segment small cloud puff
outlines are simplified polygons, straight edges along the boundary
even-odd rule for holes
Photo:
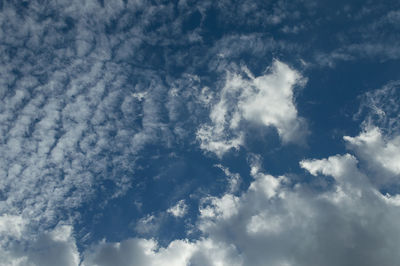
[[[180,218],[186,215],[187,211],[188,211],[188,207],[184,200],[180,200],[177,204],[168,209],[167,212],[174,216],[175,217]]]
[[[232,148],[238,149],[243,144],[244,138],[244,133],[243,122],[249,122],[260,126],[275,127],[283,143],[287,143],[291,142],[300,143],[304,142],[304,138],[307,133],[306,125],[304,119],[298,116],[297,110],[294,104],[293,89],[296,85],[304,85],[306,81],[299,73],[280,61],[275,60],[270,68],[270,72],[262,76],[256,77],[246,68],[243,69],[243,74],[228,73],[225,84],[220,93],[219,97],[219,101],[212,106],[210,114],[210,123],[202,125],[197,132],[197,137],[200,142],[201,149],[215,153],[219,157]]]

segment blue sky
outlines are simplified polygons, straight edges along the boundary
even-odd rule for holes
[[[321,1],[307,0],[285,1],[148,1],[144,0],[98,1],[39,1],[0,1],[0,265],[31,266],[166,266],[269,265],[273,266],[332,265],[396,265],[400,259],[397,248],[400,243],[400,91],[400,37],[400,4],[396,1]]]

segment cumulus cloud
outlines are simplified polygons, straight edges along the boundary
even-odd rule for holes
[[[387,203],[384,197],[368,182],[368,178],[358,170],[356,158],[350,155],[338,155],[320,160],[307,160],[300,162],[303,167],[315,175],[321,174],[331,176],[336,180],[335,187],[326,191],[316,192],[311,190],[305,185],[291,185],[287,177],[276,177],[253,171],[255,180],[244,194],[237,198],[227,194],[219,198],[213,199],[202,214],[201,228],[210,238],[232,244],[240,251],[244,260],[243,265],[353,265],[374,265],[378,263],[385,265],[391,265],[398,259],[392,241],[398,241],[392,234],[398,235],[400,229],[395,221],[399,214],[397,207]],[[384,232],[378,228],[385,228]]]
[[[400,175],[400,136],[397,136],[391,139],[385,139],[378,127],[374,127],[367,129],[358,136],[354,137],[345,136],[344,139],[346,141],[349,148],[355,151],[358,156],[363,159],[366,160],[369,167],[378,167],[382,168],[390,172],[395,175]]]
[[[311,185],[294,183],[286,176],[276,177],[263,173],[258,164],[252,164],[251,173],[254,179],[247,190],[237,197],[229,192],[219,197],[204,197],[200,207],[200,219],[197,226],[204,236],[195,241],[181,240],[174,240],[166,247],[158,247],[156,240],[132,239],[116,243],[99,243],[85,254],[85,265],[133,265],[158,265],[321,265],[395,265],[400,258],[396,248],[400,243],[399,237],[400,227],[397,222],[400,217],[400,210],[396,200],[381,194],[360,169],[356,157],[349,154],[332,156],[324,159],[301,160],[300,165],[311,174],[320,179],[331,177],[335,180],[334,185],[321,191],[312,190]]]
[[[244,131],[242,123],[246,121],[260,126],[271,127],[275,127],[283,143],[294,142],[302,142],[307,130],[304,120],[298,116],[297,110],[294,103],[293,90],[295,86],[304,85],[305,80],[299,73],[280,61],[275,60],[270,68],[270,72],[262,76],[254,77],[248,69],[243,69],[243,74],[227,73],[226,82],[220,93],[218,102],[213,105],[210,112],[210,123],[200,127],[197,134],[202,149],[213,152],[220,157],[225,153],[232,148],[238,149],[243,144],[244,138]]]

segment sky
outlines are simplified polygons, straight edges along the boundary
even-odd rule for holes
[[[0,0],[0,266],[270,266],[397,265],[400,258],[400,76],[400,5],[399,1],[257,0],[238,1],[78,0]]]

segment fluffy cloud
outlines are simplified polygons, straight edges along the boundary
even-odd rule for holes
[[[85,265],[166,265],[274,265],[394,265],[400,258],[396,248],[399,244],[400,227],[397,222],[400,217],[400,211],[397,200],[386,195],[382,195],[365,174],[360,171],[357,158],[349,154],[332,156],[325,159],[302,160],[300,166],[320,180],[330,177],[334,179],[333,185],[321,191],[313,189],[311,184],[303,184],[295,183],[285,176],[276,177],[263,173],[258,163],[251,163],[251,174],[254,179],[247,190],[237,197],[229,192],[219,197],[207,197],[202,200],[199,220],[197,226],[204,236],[196,241],[175,240],[166,247],[159,247],[154,240],[131,239],[118,243],[101,242],[85,254]]]
[[[260,126],[275,127],[283,143],[294,142],[302,142],[307,131],[303,119],[298,116],[296,108],[294,104],[293,89],[296,85],[304,85],[305,81],[298,72],[292,69],[287,65],[275,59],[272,65],[269,73],[259,77],[254,77],[248,69],[243,69],[243,74],[227,73],[226,82],[220,93],[218,102],[212,106],[210,114],[210,123],[202,126],[197,133],[197,138],[200,140],[202,149],[213,152],[220,157],[226,152],[232,148],[238,149],[243,144],[244,136],[243,122],[249,122]]]
[[[141,266],[165,266],[169,265],[180,266],[191,265],[196,266],[207,265],[240,265],[240,257],[236,257],[233,248],[222,243],[216,243],[210,240],[203,239],[195,242],[190,242],[182,240],[176,240],[172,242],[165,248],[159,247],[156,241],[152,240],[140,239],[129,239],[119,243],[109,243],[103,242],[92,249],[82,264],[84,266],[130,266],[134,265]]]
[[[237,198],[229,194],[214,199],[203,209],[200,226],[203,232],[215,241],[221,241],[235,246],[243,259],[243,265],[373,265],[378,264],[391,265],[399,259],[393,244],[399,242],[397,236],[400,231],[396,221],[399,217],[399,208],[392,204],[369,183],[368,178],[358,170],[356,157],[347,154],[334,156],[320,160],[305,160],[300,163],[306,170],[320,178],[319,174],[333,177],[336,181],[333,187],[324,191],[316,192],[306,185],[291,184],[287,177],[275,177],[253,170],[255,180],[244,194]]]
[[[391,139],[385,139],[381,132],[379,128],[374,127],[367,129],[359,135],[355,137],[344,136],[344,140],[346,141],[349,148],[355,151],[358,156],[364,160],[366,160],[369,167],[374,168],[379,168],[375,170],[386,170],[390,172],[395,175],[400,175],[400,136],[397,136]]]
[[[143,265],[159,265],[168,261],[172,265],[186,265],[190,254],[192,253],[193,248],[190,243],[183,241],[176,241],[170,244],[168,248],[155,251],[157,248],[157,244],[155,240],[135,239],[130,239],[120,243],[106,243],[104,242],[97,246],[95,248],[90,255],[88,255],[83,265],[92,266],[92,265],[103,266],[113,265],[117,266],[128,266],[134,264],[139,266]]]

